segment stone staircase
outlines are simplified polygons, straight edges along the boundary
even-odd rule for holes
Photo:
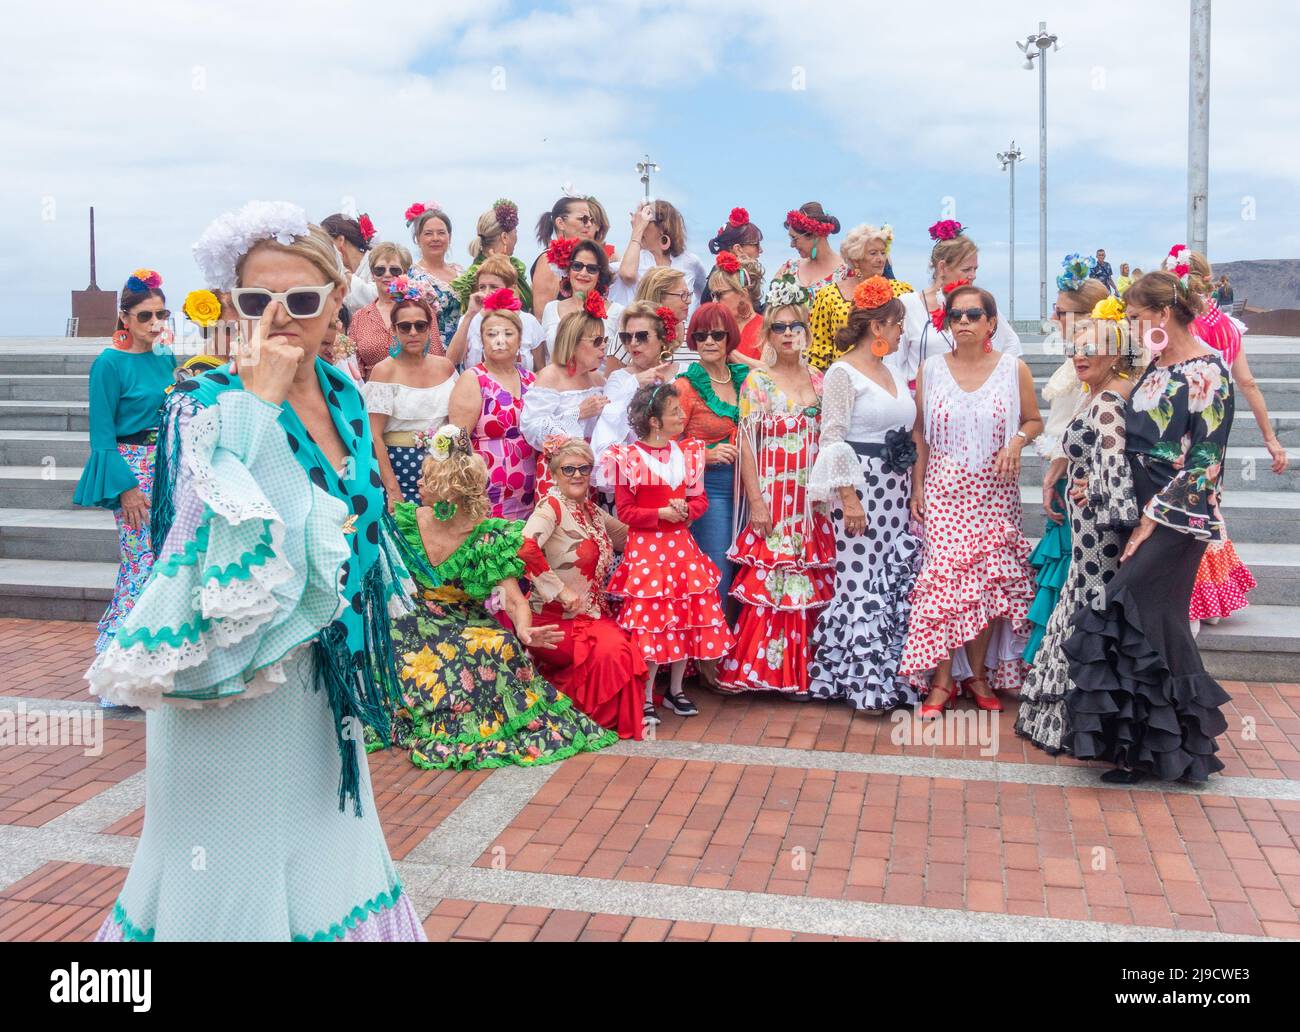
[[[116,573],[117,537],[111,513],[81,508],[72,505],[72,491],[88,452],[87,371],[106,340],[52,338],[0,338],[0,616],[97,621],[109,599]],[[1260,433],[1244,402],[1238,408],[1230,447],[1224,507],[1236,549],[1259,581],[1249,608],[1214,627],[1203,627],[1199,641],[1208,666],[1219,677],[1261,681],[1300,680],[1300,468],[1276,476],[1270,470]],[[1295,338],[1246,337],[1252,368],[1264,391],[1276,430],[1300,467],[1300,365]],[[1036,539],[1043,529],[1039,459],[1027,451],[1022,476],[1025,533]],[[1041,384],[1062,359],[1026,342],[1027,360]]]

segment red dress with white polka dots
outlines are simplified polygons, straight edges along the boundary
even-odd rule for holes
[[[1021,529],[1021,507],[1018,483],[995,475],[996,456],[1020,424],[1017,356],[1006,354],[978,390],[966,392],[953,379],[945,354],[928,358],[923,369],[925,436],[930,451],[924,477],[923,565],[912,595],[908,632],[900,669],[920,692],[926,690],[931,672],[952,653],[954,682],[973,675],[962,647],[993,623],[984,670],[978,671],[994,690],[1018,690],[1025,667],[1021,656],[1029,628],[1027,613],[1035,592],[1032,568],[1027,564],[1031,548]]]
[[[720,605],[718,568],[700,550],[689,530],[689,524],[707,509],[708,501],[703,489],[704,444],[689,440],[655,449],[641,442],[610,447],[602,457],[608,482],[616,485],[616,514],[629,528],[623,560],[611,579],[608,591],[623,598],[617,621],[629,634],[647,662],[665,664],[687,659],[721,659],[734,642]],[[687,502],[689,520],[677,523],[661,520],[658,511],[676,498]]]

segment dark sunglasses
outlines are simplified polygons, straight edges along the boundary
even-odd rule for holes
[[[583,226],[588,226],[594,223],[592,216],[584,214],[585,215],[566,215],[562,217],[568,220],[579,221]]]
[[[639,344],[645,344],[649,342],[651,338],[650,331],[641,330],[634,333],[623,331],[619,332],[618,337],[621,344],[626,346],[634,341]]]
[[[427,332],[430,326],[430,322],[426,320],[419,320],[415,321],[401,321],[396,324],[397,330],[402,333],[409,333],[413,332],[421,334]]]
[[[948,316],[951,323],[958,323],[963,321],[976,322],[982,318],[987,317],[987,312],[981,307],[961,309],[953,309]]]
[[[141,324],[146,324],[154,320],[165,322],[171,317],[171,311],[164,309],[155,312],[147,311],[139,311],[135,313],[136,320]]]
[[[599,349],[604,349],[609,339],[607,336],[596,336],[591,339],[590,344]]]
[[[715,342],[720,343],[725,343],[728,338],[728,332],[721,330],[712,330],[710,331],[697,331],[692,334],[693,339],[696,344],[702,344],[711,339]]]
[[[787,332],[800,332],[806,330],[805,323],[796,321],[788,323],[784,322],[773,322],[770,329],[777,334],[784,334]]]
[[[571,261],[569,267],[569,272],[585,272],[592,275],[598,275],[600,271],[599,265],[594,263],[585,263],[577,261]]]
[[[234,288],[231,292],[233,303],[239,314],[248,319],[260,319],[272,302],[279,300],[290,315],[296,318],[311,318],[320,314],[324,307],[326,299],[335,288],[332,283],[319,286],[293,288],[284,292],[274,292],[261,288]]]
[[[378,277],[382,277],[386,275],[399,276],[403,274],[404,270],[399,267],[372,266],[372,275]]]
[[[566,477],[584,476],[588,476],[593,472],[593,467],[590,463],[577,466],[571,465],[566,465],[559,467],[559,472]]]

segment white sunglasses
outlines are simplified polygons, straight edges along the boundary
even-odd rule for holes
[[[275,302],[280,302],[288,313],[295,318],[311,318],[321,314],[327,297],[336,289],[332,283],[314,287],[296,287],[284,292],[274,292],[261,288],[235,288],[230,292],[236,310],[244,317],[250,319],[260,319],[270,305]]]

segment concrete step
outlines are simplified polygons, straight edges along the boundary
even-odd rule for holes
[[[1266,449],[1262,447],[1236,447],[1230,442],[1224,476],[1224,491],[1243,490],[1300,491],[1300,448],[1296,449],[1291,465],[1281,474],[1273,474],[1271,467],[1271,460]],[[1046,461],[1031,449],[1022,453],[1021,484],[1040,484]]]
[[[1202,625],[1197,641],[1207,670],[1219,679],[1274,682],[1293,682],[1300,665],[1300,608],[1292,606],[1252,605],[1215,625]]]
[[[88,431],[28,430],[0,430],[0,465],[37,466],[53,461],[61,465],[84,466],[90,453]]]
[[[9,508],[30,509],[50,509],[67,510],[74,509],[73,496],[76,483],[81,474],[81,467],[61,465],[53,462],[46,465],[0,466],[0,497]]]
[[[1228,527],[1228,532],[1234,543],[1283,544],[1300,543],[1300,492],[1237,490],[1225,492],[1221,508]],[[1021,485],[1022,523],[1026,536],[1040,535],[1045,517],[1042,508],[1041,488],[1036,485]]]
[[[0,374],[0,399],[22,401],[88,401],[88,377],[78,374]]]
[[[0,430],[44,430],[89,431],[88,401],[32,401],[0,400]]]
[[[116,563],[119,559],[119,543],[115,520],[111,512],[103,509],[22,509],[0,508],[0,559],[16,559],[52,561],[63,560]]]
[[[99,619],[112,595],[118,567],[118,563],[14,559],[0,559],[0,617],[92,621]]]
[[[97,355],[110,345],[109,338],[0,338],[0,375],[71,374],[86,375]]]

